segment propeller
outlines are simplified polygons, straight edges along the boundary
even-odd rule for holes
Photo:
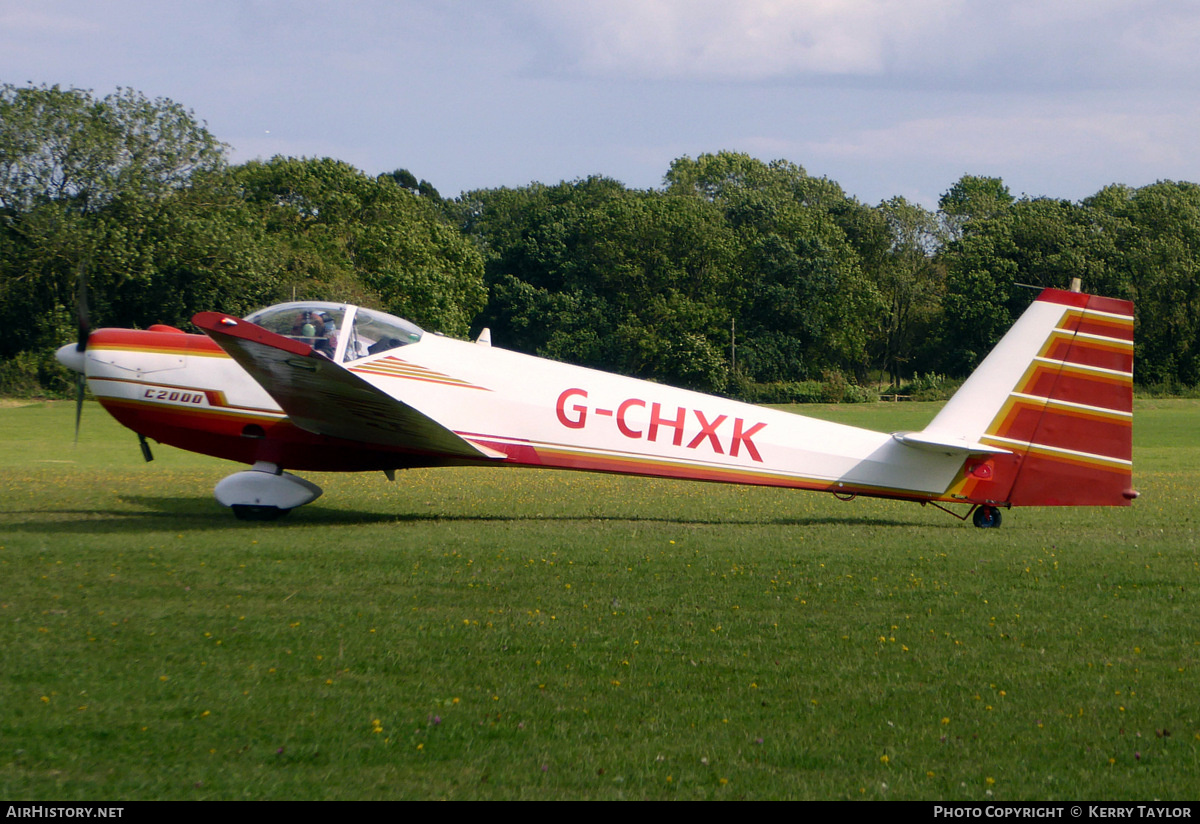
[[[78,329],[78,338],[75,349],[81,356],[86,351],[90,330],[90,319],[86,273],[84,265],[81,261],[77,276],[76,305],[76,313]],[[76,387],[75,444],[77,444],[80,430],[82,410],[86,385],[86,373],[82,370],[77,372],[76,379]],[[80,360],[82,365],[82,356]]]
[[[84,264],[80,263],[77,274],[76,303],[76,313],[79,336],[76,347],[77,351],[82,352],[86,351],[88,339],[90,332],[90,314],[88,302],[88,293],[86,273]]]

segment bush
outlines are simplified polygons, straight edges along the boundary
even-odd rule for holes
[[[1177,382],[1169,378],[1163,382],[1145,385],[1136,385],[1134,389],[1135,397],[1147,399],[1180,398],[1200,398],[1200,385],[1194,386],[1188,386]]]
[[[877,392],[867,387],[852,383],[845,386],[843,392],[842,397],[840,402],[847,403],[870,403],[879,401],[879,396]]]
[[[756,404],[826,403],[849,403],[872,402],[878,400],[877,394],[870,389],[848,382],[841,373],[826,372],[822,381],[785,381],[758,383],[743,378],[733,381],[730,387],[730,394],[737,399]]]
[[[28,398],[35,397],[72,397],[74,390],[73,376],[55,360],[53,351],[23,351],[0,363],[0,396]]]
[[[928,373],[924,375],[918,373],[908,385],[902,388],[898,394],[908,395],[913,401],[928,401],[947,400],[961,385],[964,379],[953,379],[937,373]]]

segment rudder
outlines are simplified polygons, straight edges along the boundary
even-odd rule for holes
[[[1137,493],[1132,490],[1132,414],[1133,304],[1127,301],[1047,288],[1042,293],[925,431],[945,437],[951,434],[1010,451],[1009,455],[969,458],[959,480],[948,493],[950,499],[979,503],[1019,506],[1128,506]]]

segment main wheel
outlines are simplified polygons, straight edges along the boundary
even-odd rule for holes
[[[231,507],[237,519],[245,521],[272,521],[281,518],[291,510],[272,506],[254,505],[235,505]]]
[[[974,512],[973,521],[975,526],[979,528],[996,528],[1000,527],[1002,520],[1001,513],[998,508],[990,506],[978,506]]]

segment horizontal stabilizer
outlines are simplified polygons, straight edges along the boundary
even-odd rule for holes
[[[204,331],[264,388],[298,427],[317,434],[439,456],[495,460],[507,457],[494,450],[472,444],[441,424],[328,359],[305,343],[275,334],[255,324],[220,313],[206,312],[195,315],[192,322]]]
[[[924,432],[895,432],[893,438],[903,444],[919,449],[951,455],[984,455],[1009,454],[1009,450],[962,438],[957,439],[952,437],[930,435]]]

